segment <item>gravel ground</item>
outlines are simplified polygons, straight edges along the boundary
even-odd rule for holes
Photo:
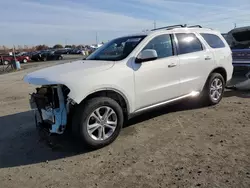
[[[28,104],[28,93],[33,91],[34,87],[26,84],[21,80],[25,74],[39,68],[47,66],[43,65],[21,71],[0,76],[0,188],[11,188],[15,187],[22,188],[40,188],[58,187],[62,188],[91,187],[144,187],[168,187],[172,188],[183,187],[240,188],[244,187],[249,188],[250,182],[250,94],[246,92],[227,91],[221,103],[213,107],[199,107],[198,101],[186,101],[140,115],[129,121],[116,141],[111,145],[96,151],[89,151],[83,148],[80,144],[65,136],[56,138],[61,147],[54,149],[47,147],[43,142],[39,142],[35,129],[33,117]]]

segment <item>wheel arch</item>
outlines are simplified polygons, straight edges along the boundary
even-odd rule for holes
[[[108,97],[115,100],[121,106],[123,111],[127,118],[130,113],[130,104],[128,99],[124,93],[116,89],[112,88],[102,88],[104,89],[99,89],[89,93],[86,96],[86,97],[80,102],[83,103],[88,100],[95,97],[103,96]]]
[[[205,84],[203,86],[202,90],[203,92],[204,88],[206,85],[212,73],[218,73],[222,75],[226,84],[227,80],[227,73],[225,69],[226,68],[221,67],[217,67],[215,68],[208,74]]]
[[[227,73],[225,68],[221,67],[216,67],[218,68],[213,69],[210,73],[208,77],[209,79],[209,76],[213,73],[218,73],[222,75],[223,77],[225,82],[227,82]]]

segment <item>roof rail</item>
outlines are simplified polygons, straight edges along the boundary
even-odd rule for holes
[[[200,25],[195,25],[191,26],[188,26],[188,28],[194,28],[195,27],[202,28],[202,26]]]
[[[180,24],[178,25],[174,25],[163,27],[158,28],[150,30],[153,31],[164,29],[168,29],[179,28],[183,28],[188,26],[185,24],[184,25]]]

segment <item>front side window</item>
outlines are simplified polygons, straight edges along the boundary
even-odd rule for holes
[[[185,54],[189,53],[198,52],[203,50],[203,48],[202,44],[196,36],[195,34],[191,33],[177,33],[179,34],[175,34],[177,38],[178,42],[179,54]]]
[[[111,41],[103,45],[92,53],[92,54],[85,59],[89,60],[99,60],[114,61],[118,61],[126,58],[135,48],[146,36],[147,35],[144,35],[140,36],[133,36],[118,38]]]
[[[211,48],[224,48],[225,46],[225,45],[221,39],[216,35],[212,34],[203,33],[199,34],[202,36],[209,45]]]
[[[148,49],[152,49],[156,50],[158,56],[158,60],[160,58],[164,58],[168,57],[173,56],[173,47],[171,38],[169,34],[163,34],[165,35],[161,35],[154,38],[142,49],[144,50]]]

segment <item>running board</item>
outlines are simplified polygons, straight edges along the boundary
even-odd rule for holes
[[[180,97],[169,100],[162,102],[152,105],[136,110],[134,113],[138,113],[144,111],[154,108],[162,106],[170,103],[175,102],[182,99],[190,97],[195,97],[199,95],[201,93],[197,91],[194,91],[186,95],[180,96]]]

